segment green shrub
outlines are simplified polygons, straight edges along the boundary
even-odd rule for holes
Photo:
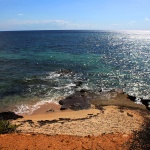
[[[0,120],[0,134],[2,134],[14,132],[16,131],[16,125],[14,125],[10,124],[10,122],[6,120]]]

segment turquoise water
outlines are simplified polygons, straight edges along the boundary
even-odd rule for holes
[[[95,90],[104,89],[123,88],[124,91],[131,95],[138,96],[136,97],[150,98],[150,42],[150,31],[122,31],[118,32],[110,31],[19,31],[13,32],[0,32],[0,110],[12,110],[21,113],[36,109],[41,104],[47,102],[56,101],[74,92],[83,88]],[[71,69],[72,74],[67,73],[63,75],[60,69]],[[82,81],[83,83],[79,88],[75,87],[75,81]]]

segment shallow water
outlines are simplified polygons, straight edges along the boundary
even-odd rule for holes
[[[150,31],[122,31],[118,32],[110,31],[18,31],[16,32],[0,32],[0,110],[14,110],[17,112],[23,112],[36,109],[40,104],[45,102],[56,101],[82,88],[95,90],[104,89],[123,88],[124,91],[131,95],[138,96],[136,97],[150,98],[149,91],[150,93]],[[71,69],[70,73],[63,73],[59,71],[61,69]],[[82,81],[82,85],[78,87],[74,86],[77,81]]]

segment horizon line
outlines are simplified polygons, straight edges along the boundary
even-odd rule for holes
[[[150,30],[141,29],[139,30],[135,29],[129,30],[130,29],[124,30],[110,29],[40,29],[36,30],[32,29],[34,30],[30,29],[32,30],[0,30],[0,32],[14,32],[29,31],[106,31],[110,32],[117,31],[150,31]]]

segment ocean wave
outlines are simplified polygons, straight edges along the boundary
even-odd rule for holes
[[[105,89],[107,90],[119,88],[124,89],[125,92],[131,95],[138,97],[142,97],[149,96],[148,88],[149,90],[149,88],[147,84],[147,80],[145,81],[134,74],[127,75],[125,72],[109,73],[101,73],[103,74],[97,73],[85,73],[87,74],[81,73],[75,73],[74,71],[68,70],[62,70],[64,71],[59,71],[46,73],[46,76],[39,77],[38,79],[29,79],[25,80],[31,82],[28,82],[28,90],[31,94],[36,95],[47,98],[52,96],[53,95],[58,94],[62,96],[63,95],[67,95],[81,89],[95,90],[98,89]]]
[[[58,102],[57,101],[61,99],[60,97],[56,97],[54,98],[54,97],[49,100],[41,100],[34,104],[26,104],[16,105],[14,111],[16,114],[25,115],[31,115],[34,111],[38,109],[42,106],[47,103],[54,103],[58,104]]]

